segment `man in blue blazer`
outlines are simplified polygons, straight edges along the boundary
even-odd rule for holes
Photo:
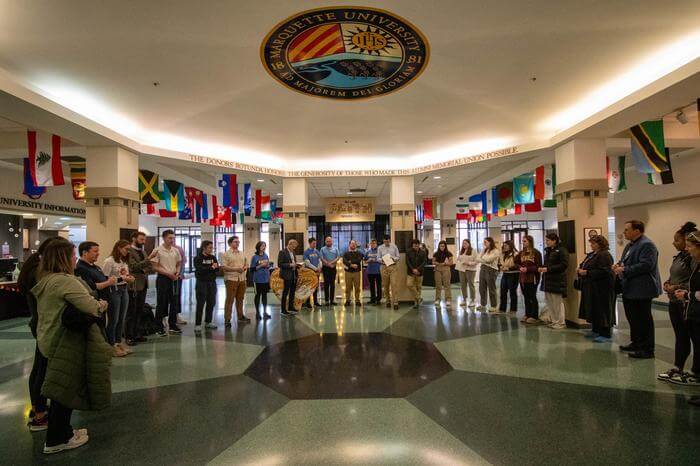
[[[653,358],[655,345],[654,330],[654,324],[651,310],[652,300],[662,294],[662,288],[658,265],[658,250],[652,241],[644,235],[645,225],[642,221],[633,220],[625,223],[624,236],[629,242],[624,249],[620,262],[613,266],[613,271],[621,282],[623,302],[626,317],[630,325],[631,343],[627,345],[621,345],[620,350],[629,353],[630,358],[646,359]]]

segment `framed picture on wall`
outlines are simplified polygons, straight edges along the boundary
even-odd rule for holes
[[[592,252],[592,250],[589,242],[590,238],[598,235],[602,235],[602,228],[598,227],[589,227],[584,229],[584,245],[586,254]]]

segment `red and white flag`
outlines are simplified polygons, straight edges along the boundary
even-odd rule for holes
[[[65,184],[61,162],[61,140],[60,136],[54,135],[37,135],[37,131],[27,131],[28,145],[28,156],[30,163],[30,172],[35,186],[56,186]]]

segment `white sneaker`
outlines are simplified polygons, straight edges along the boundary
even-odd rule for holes
[[[83,435],[80,435],[80,432],[75,432],[73,436],[68,442],[49,447],[45,443],[43,453],[47,454],[51,454],[60,452],[66,450],[74,449],[79,447],[83,445],[88,442],[89,438],[87,434]]]
[[[202,329],[202,326],[200,325],[196,325],[194,328],[194,332],[197,333],[201,333]]]
[[[442,303],[441,302],[440,299],[436,299],[435,301],[435,305],[438,306]]]
[[[205,328],[210,330],[214,330],[218,328],[218,326],[212,323],[207,323],[205,326]]]

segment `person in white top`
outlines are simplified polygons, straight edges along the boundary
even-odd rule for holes
[[[244,315],[244,302],[247,283],[247,276],[248,264],[247,259],[239,249],[240,241],[237,236],[231,236],[228,241],[229,249],[221,255],[220,262],[220,268],[224,273],[224,281],[226,289],[226,297],[224,309],[225,328],[231,328],[231,323],[232,311],[234,304],[236,305],[237,317],[239,323],[249,323],[251,320]]]
[[[463,301],[461,306],[468,307],[472,307],[476,306],[476,300],[475,279],[478,266],[477,257],[477,253],[472,247],[469,239],[464,239],[458,256],[456,262],[456,269],[459,273],[460,283]]]
[[[497,248],[492,237],[485,237],[483,244],[484,248],[479,254],[476,261],[481,264],[480,268],[479,277],[480,305],[478,311],[487,311],[489,302],[492,310],[497,311],[498,309],[496,285],[496,281],[498,274],[500,256],[500,252]]]
[[[180,252],[174,247],[175,239],[175,235],[173,230],[167,229],[162,234],[163,243],[149,255],[149,259],[153,264],[153,269],[158,273],[156,281],[157,297],[156,319],[161,325],[161,329],[157,332],[160,337],[166,335],[162,321],[167,315],[169,331],[172,334],[180,334],[182,333],[177,324],[177,315],[178,307],[176,304],[178,289],[177,282],[180,276],[182,258]]]
[[[129,241],[121,240],[116,242],[113,248],[112,253],[105,261],[102,267],[103,274],[109,278],[116,277],[116,284],[110,287],[109,300],[107,334],[108,341],[114,348],[114,357],[122,357],[133,352],[127,345],[122,343],[122,337],[125,317],[129,304],[129,297],[127,285],[134,282],[134,277],[130,275],[127,262],[128,258],[128,249],[130,245]]]

